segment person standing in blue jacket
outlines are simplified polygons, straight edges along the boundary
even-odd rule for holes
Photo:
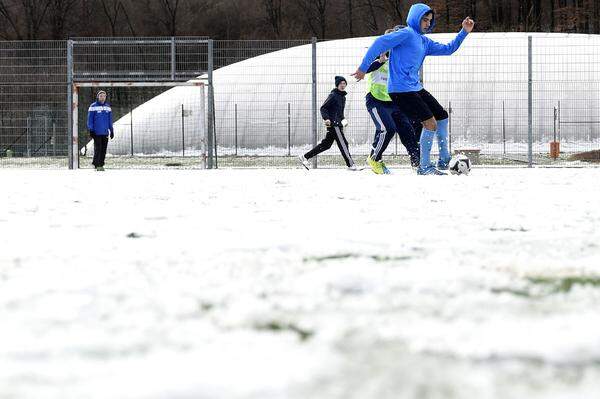
[[[97,101],[91,104],[88,111],[87,127],[90,135],[94,142],[94,155],[92,163],[97,171],[104,171],[104,165],[109,135],[112,140],[114,135],[112,112],[110,104],[106,102],[107,95],[105,91],[99,91],[97,95]]]
[[[435,13],[427,4],[418,3],[411,6],[407,18],[407,27],[395,32],[377,38],[369,49],[357,71],[352,74],[358,81],[362,80],[373,61],[386,51],[390,51],[388,88],[389,94],[394,102],[409,118],[421,121],[424,127],[420,139],[420,165],[417,171],[420,175],[443,174],[439,169],[447,169],[450,158],[448,138],[448,113],[430,93],[424,89],[419,78],[419,72],[426,56],[433,55],[450,55],[457,51],[464,40],[474,27],[474,21],[467,16],[462,23],[462,28],[454,40],[447,44],[437,43],[424,35],[432,31],[435,25]],[[436,167],[431,163],[430,156],[433,140],[437,135],[440,157]]]

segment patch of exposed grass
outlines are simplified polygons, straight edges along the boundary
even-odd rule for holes
[[[529,286],[523,288],[497,287],[492,288],[491,292],[498,294],[506,293],[521,297],[532,298],[539,298],[555,294],[564,293],[569,293],[575,286],[585,286],[600,287],[600,276],[577,276],[555,277],[533,276],[525,278]]]
[[[405,261],[413,258],[410,256],[393,256],[371,255],[365,255],[353,253],[340,253],[330,255],[310,257],[305,257],[302,261],[306,263],[309,262],[322,262],[334,260],[355,259],[361,259],[361,258],[373,260],[377,262],[382,262]]]
[[[199,303],[199,307],[202,312],[209,312],[215,308],[215,305],[212,303],[203,301]]]
[[[499,294],[508,293],[516,296],[529,298],[534,297],[531,292],[525,289],[516,289],[503,287],[501,288],[492,288],[491,291],[492,293]]]
[[[493,227],[489,229],[489,230],[493,232],[528,232],[528,230],[522,227],[517,228],[507,227],[501,228]]]
[[[300,327],[292,323],[283,323],[274,320],[269,322],[256,324],[254,328],[260,331],[283,332],[292,332],[298,335],[299,341],[305,341],[311,338],[315,334],[314,331],[307,330]]]
[[[565,277],[528,277],[527,279],[531,284],[547,286],[552,290],[552,293],[568,293],[576,286],[589,286],[600,287],[600,276],[569,276]]]

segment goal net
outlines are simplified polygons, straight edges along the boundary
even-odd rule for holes
[[[90,137],[87,127],[88,110],[100,90],[107,92],[107,103],[111,105],[115,138],[109,141],[107,152],[107,164],[111,167],[169,167],[204,168],[206,164],[207,132],[207,104],[205,82],[198,80],[184,82],[89,82],[75,83],[73,93],[73,123],[74,141],[78,143],[77,148],[78,167],[89,167],[93,154],[93,142]]]

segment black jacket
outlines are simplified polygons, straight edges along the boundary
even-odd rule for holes
[[[339,125],[344,118],[345,120],[344,113],[346,98],[345,97],[347,93],[334,88],[321,107],[320,110],[323,120],[330,120],[334,124]]]

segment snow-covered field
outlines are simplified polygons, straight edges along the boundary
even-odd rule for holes
[[[599,398],[600,389],[600,169],[474,169],[472,176],[421,177],[404,168],[389,176],[339,170],[106,171],[0,171],[0,398],[108,399],[274,398],[307,399],[467,398],[476,399]]]

